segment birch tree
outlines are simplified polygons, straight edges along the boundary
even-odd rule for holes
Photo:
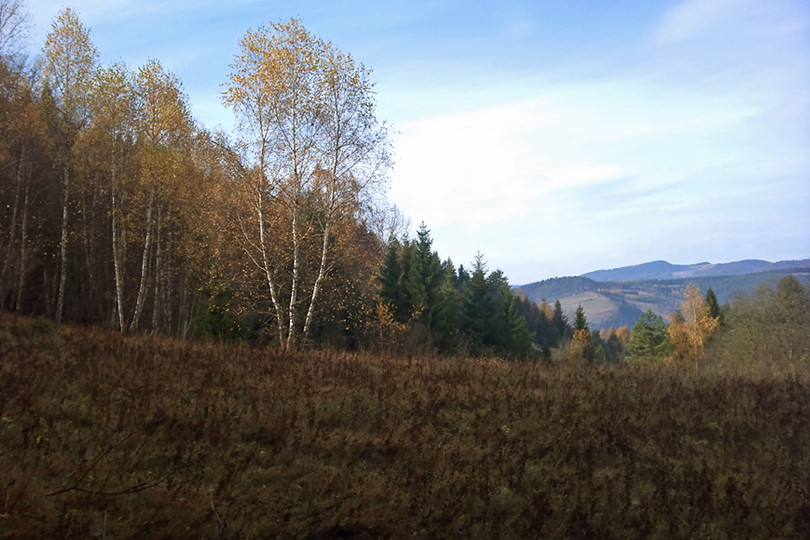
[[[165,72],[158,61],[152,59],[138,71],[135,90],[137,105],[137,129],[141,154],[140,163],[140,183],[139,188],[143,210],[143,243],[141,251],[140,279],[130,324],[131,331],[138,328],[150,289],[153,294],[153,329],[157,326],[160,315],[161,301],[168,301],[166,267],[165,224],[172,212],[172,200],[177,194],[178,184],[183,175],[183,147],[189,140],[193,128],[185,96],[182,91],[179,80],[172,74]]]
[[[352,57],[327,44],[321,66],[318,88],[321,93],[323,116],[323,130],[319,139],[319,149],[324,157],[325,168],[316,175],[315,187],[319,195],[321,223],[321,249],[317,275],[315,279],[302,333],[304,338],[308,336],[322,284],[333,262],[329,251],[333,241],[332,232],[335,222],[347,215],[362,212],[362,206],[374,197],[386,178],[387,171],[391,164],[389,152],[390,146],[386,127],[376,120],[373,86],[370,80],[370,71],[361,64],[357,65]]]
[[[63,124],[60,147],[62,216],[59,248],[60,274],[54,318],[59,322],[63,314],[69,266],[69,222],[72,178],[72,148],[76,138],[76,133],[86,124],[88,109],[87,93],[96,64],[97,52],[90,39],[89,30],[81,24],[75,12],[69,8],[65,8],[55,18],[42,51],[41,69],[41,84],[49,88],[61,113]]]
[[[384,126],[378,125],[374,113],[374,99],[368,71],[327,42],[313,36],[296,19],[247,32],[241,42],[241,52],[234,61],[223,101],[237,114],[245,155],[249,163],[243,176],[252,211],[253,231],[243,231],[245,250],[261,272],[272,301],[278,341],[282,348],[289,349],[308,337],[316,311],[320,291],[334,261],[333,227],[336,221],[347,215],[357,215],[374,185],[383,181],[388,163],[388,141]],[[306,284],[301,281],[306,246],[314,240],[319,244],[313,275]],[[279,250],[274,243],[287,242],[289,250]]]
[[[127,241],[127,205],[130,195],[133,170],[133,157],[135,142],[135,108],[133,75],[124,64],[115,64],[98,70],[94,78],[91,92],[92,118],[84,152],[101,171],[103,192],[107,196],[109,244],[113,268],[114,306],[111,323],[122,331],[127,327],[127,307],[125,301],[125,294],[127,271],[126,263]],[[102,263],[109,264],[109,260]]]

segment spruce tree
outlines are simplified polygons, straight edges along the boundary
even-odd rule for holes
[[[586,317],[583,309],[580,304],[575,313],[575,320],[573,332],[573,345],[581,359],[589,363],[594,361],[595,357],[595,352],[594,341],[588,326]]]
[[[409,280],[413,264],[415,248],[414,242],[406,236],[401,243],[399,260],[400,270],[400,278],[398,283],[399,295],[401,302],[398,308],[398,322],[407,323],[411,321],[414,311],[414,300],[411,291]]]
[[[462,264],[459,266],[456,278],[456,286],[461,292],[466,285],[470,281],[470,277],[471,277],[469,273]]]
[[[441,262],[437,253],[432,250],[432,241],[429,230],[423,222],[417,234],[417,239],[413,245],[407,282],[410,298],[413,304],[413,316],[429,330],[435,330],[439,291],[443,278]]]
[[[717,298],[715,293],[711,287],[707,291],[705,298],[705,301],[709,309],[709,313],[711,317],[720,319],[721,315],[721,309]]]
[[[571,335],[571,329],[568,323],[567,317],[563,312],[560,301],[556,299],[553,310],[552,322],[556,330],[560,340],[565,338]]]
[[[538,304],[522,296],[516,296],[516,306],[525,319],[529,331],[534,342],[542,348],[549,348],[557,345],[556,330],[552,324],[550,319]]]
[[[589,330],[586,317],[583,309],[581,305],[579,305],[575,313],[574,331],[581,330]]]
[[[443,279],[438,291],[438,299],[436,313],[436,322],[435,327],[437,345],[441,353],[448,353],[453,351],[457,345],[457,337],[459,329],[459,293],[456,287],[456,274],[452,262],[448,259],[443,265]]]
[[[400,283],[402,272],[400,261],[400,256],[401,246],[396,238],[390,238],[383,260],[378,279],[380,286],[378,293],[381,302],[389,306],[394,314],[396,313],[397,307],[400,302]]]
[[[629,363],[634,363],[651,360],[661,359],[671,353],[671,346],[666,325],[660,315],[655,314],[651,309],[642,314],[631,332],[631,337],[626,349],[626,355],[625,360]]]
[[[490,284],[487,279],[486,268],[482,255],[477,253],[473,266],[473,270],[465,289],[462,304],[462,327],[470,341],[472,354],[483,354],[487,345],[491,343],[492,315],[496,309],[493,296],[491,292]]]
[[[505,324],[505,336],[502,351],[506,356],[523,359],[529,357],[532,352],[532,337],[528,327],[526,319],[521,312],[519,308],[519,298],[513,294],[507,282],[501,284],[501,301],[503,317]]]

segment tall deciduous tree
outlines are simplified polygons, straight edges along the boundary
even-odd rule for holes
[[[316,197],[318,222],[321,240],[320,258],[302,331],[302,338],[308,338],[320,291],[330,267],[334,263],[333,230],[337,222],[348,217],[362,214],[365,206],[378,192],[390,166],[389,143],[386,126],[378,123],[375,113],[376,105],[369,70],[361,64],[356,64],[354,58],[325,43],[323,57],[319,59],[316,86],[318,106],[322,111],[323,130],[318,133],[319,169],[313,186]]]
[[[715,353],[731,365],[769,365],[778,369],[788,368],[793,374],[797,363],[807,361],[810,356],[810,294],[794,276],[786,276],[779,281],[775,289],[763,286],[750,296],[739,296],[733,301],[725,323],[728,327],[716,344]]]
[[[128,320],[125,298],[127,275],[126,257],[127,247],[127,207],[132,191],[132,183],[134,172],[134,154],[136,139],[136,104],[134,88],[134,77],[127,67],[121,64],[116,64],[96,71],[91,93],[92,116],[83,153],[93,160],[93,165],[99,168],[99,174],[102,178],[101,196],[108,199],[108,220],[105,227],[110,229],[109,251],[113,268],[114,306],[112,323],[121,330],[125,330]]]
[[[0,140],[0,251],[0,309],[11,309],[25,312],[25,287],[32,267],[43,267],[49,258],[39,224],[52,212],[52,206],[43,200],[49,178],[46,172],[51,168],[50,155],[48,148],[45,123],[34,97],[30,82],[18,71],[11,68],[0,57]]]
[[[63,314],[69,266],[69,224],[72,178],[73,174],[72,157],[72,150],[78,131],[84,127],[88,116],[88,92],[96,65],[97,52],[90,39],[89,30],[80,22],[76,13],[71,8],[65,8],[57,16],[53,22],[42,51],[41,69],[41,83],[49,89],[55,100],[61,115],[62,124],[59,158],[61,162],[62,177],[61,186],[62,210],[60,244],[60,278],[54,315],[57,321],[61,320]]]
[[[139,69],[136,79],[135,92],[137,103],[137,130],[140,141],[140,169],[139,188],[142,198],[139,202],[143,210],[143,241],[141,253],[140,278],[136,300],[130,325],[130,329],[137,329],[146,303],[147,293],[152,292],[153,319],[152,328],[157,327],[166,310],[166,304],[172,299],[168,293],[167,260],[167,245],[175,232],[166,224],[182,215],[183,205],[178,204],[193,186],[182,184],[187,175],[187,155],[193,131],[193,125],[180,83],[176,76],[165,71],[157,60],[151,60]]]
[[[246,231],[245,247],[262,273],[273,303],[278,339],[283,348],[289,349],[308,336],[324,280],[335,262],[333,227],[339,220],[361,214],[375,187],[382,182],[389,164],[387,133],[375,118],[375,104],[368,71],[328,43],[311,35],[296,19],[247,32],[241,42],[241,52],[234,61],[224,100],[238,116],[246,156],[250,163],[244,170],[246,193],[252,213],[252,231]],[[304,283],[307,248],[319,244],[308,284]],[[289,250],[274,250],[274,239],[284,238]],[[299,322],[303,310],[303,325]]]

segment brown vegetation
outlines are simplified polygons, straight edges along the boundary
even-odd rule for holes
[[[80,327],[58,327],[48,321],[0,316],[0,537],[345,537],[693,537],[806,538],[810,530],[810,371],[805,361],[786,372],[751,370],[739,376],[723,365],[699,371],[657,365],[636,367],[543,365],[480,359],[403,359],[322,352],[284,356],[243,346],[189,343]]]

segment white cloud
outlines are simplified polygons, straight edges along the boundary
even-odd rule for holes
[[[659,42],[676,42],[688,39],[724,21],[734,17],[738,13],[750,6],[754,0],[686,0],[679,3],[669,10],[662,18],[661,23],[654,34]]]
[[[654,40],[660,44],[669,44],[698,39],[716,39],[720,44],[733,49],[732,43],[741,40],[750,43],[759,43],[766,48],[770,46],[769,40],[798,34],[807,30],[809,24],[810,8],[805,0],[684,0],[671,7],[662,17],[653,34]]]
[[[720,106],[710,98],[644,87],[642,81],[608,81],[552,88],[538,97],[466,112],[426,118],[404,124],[395,142],[397,162],[391,196],[409,213],[434,225],[468,221],[471,213],[484,222],[520,217],[533,211],[537,205],[578,187],[600,185],[633,175],[648,183],[668,183],[730,160],[738,150],[705,140],[737,128],[756,111],[733,103]]]

